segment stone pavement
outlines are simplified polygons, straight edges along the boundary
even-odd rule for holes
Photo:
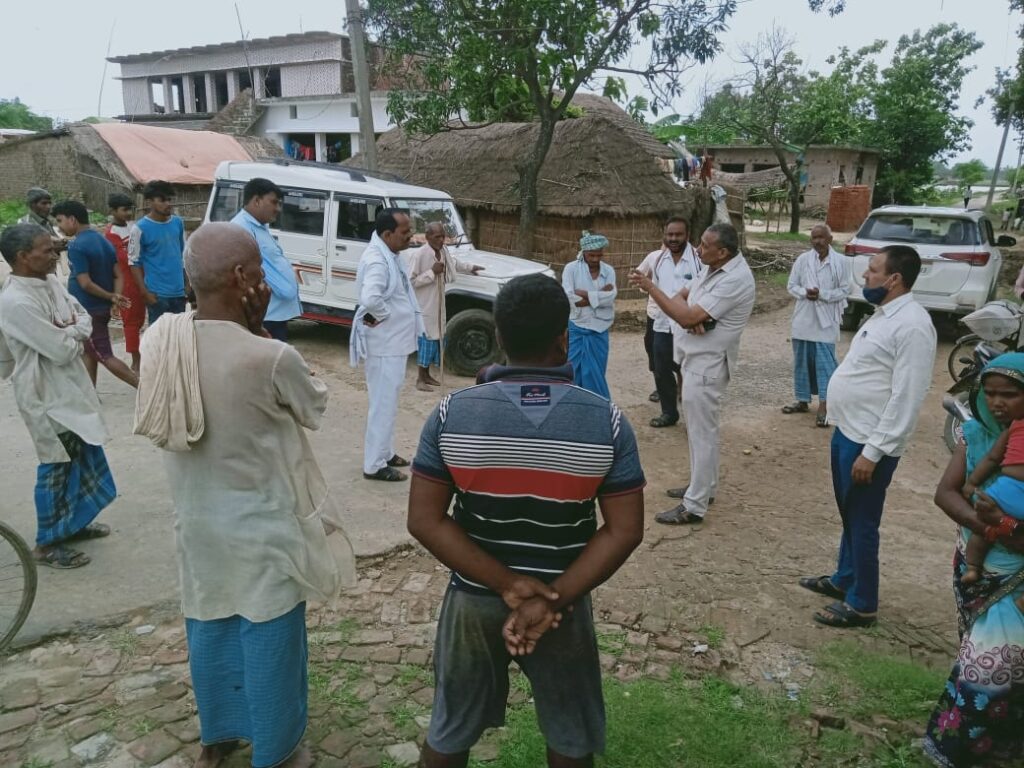
[[[132,767],[189,768],[198,751],[198,726],[189,675],[183,621],[178,613],[164,609],[138,613],[127,624],[59,638],[18,652],[4,660],[0,676],[0,765],[24,768]],[[311,606],[308,615],[310,658],[310,722],[306,738],[316,754],[318,766],[359,768],[414,765],[429,716],[433,692],[430,665],[436,615],[447,581],[447,572],[422,551],[406,549],[384,558],[360,562],[360,582],[333,606]],[[706,634],[678,629],[670,615],[640,615],[641,600],[614,597],[619,590],[600,588],[593,595],[602,665],[606,673],[627,681],[646,675],[665,679],[674,665],[696,673],[735,667],[740,649],[711,630]],[[488,733],[473,754],[479,760],[495,759],[501,734],[500,730]],[[527,701],[528,686],[513,665],[511,703]],[[226,768],[249,766],[249,749],[241,749],[225,761]]]

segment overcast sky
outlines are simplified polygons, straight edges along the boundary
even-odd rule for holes
[[[19,97],[36,112],[61,119],[78,119],[98,113],[108,117],[123,112],[117,65],[103,65],[109,46],[111,56],[239,40],[240,36],[234,3],[224,0],[183,0],[150,6],[116,4],[116,16],[100,12],[109,2],[87,6],[68,0],[50,0],[40,13],[23,4],[0,47],[0,98]],[[848,0],[848,9],[837,18],[808,11],[806,0],[742,0],[723,40],[725,52],[710,65],[694,69],[688,76],[689,90],[674,107],[681,113],[690,113],[696,105],[697,94],[705,81],[720,82],[736,72],[734,57],[737,44],[751,41],[775,22],[796,37],[796,51],[809,68],[824,69],[827,56],[843,44],[854,49],[880,38],[890,40],[889,53],[900,35],[941,22],[954,22],[975,33],[985,45],[970,59],[975,68],[964,83],[960,110],[975,121],[971,147],[962,158],[977,157],[994,164],[1001,133],[992,121],[988,104],[976,110],[973,102],[992,84],[995,68],[1011,66],[1015,58],[1020,14],[1009,14],[1007,0]],[[271,0],[238,0],[245,36],[260,37],[310,30],[343,30],[344,3],[339,0],[302,0],[294,4]],[[1004,164],[1016,161],[1017,144],[1010,145]],[[74,23],[54,23],[56,18]]]

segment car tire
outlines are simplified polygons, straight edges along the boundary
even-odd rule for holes
[[[475,308],[464,310],[456,314],[447,324],[445,335],[447,342],[445,353],[446,368],[454,374],[464,376],[475,376],[480,369],[503,359],[504,355],[497,342],[493,314],[483,309]]]
[[[865,314],[865,308],[857,303],[853,302],[849,302],[843,312],[840,326],[842,331],[855,331],[859,326]]]

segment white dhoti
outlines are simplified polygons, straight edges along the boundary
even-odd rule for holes
[[[385,467],[396,452],[394,446],[394,430],[397,416],[400,392],[405,378],[407,355],[381,356],[369,355],[365,360],[365,372],[369,403],[364,444],[364,473],[373,474]]]
[[[728,367],[723,364],[720,369],[721,375],[712,377],[699,373],[683,370],[683,394],[682,401],[687,430],[690,466],[689,484],[684,499],[684,505],[687,511],[702,517],[707,513],[710,498],[717,494],[720,458],[720,422],[721,404],[729,382]]]

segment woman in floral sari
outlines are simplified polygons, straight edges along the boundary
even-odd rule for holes
[[[959,527],[954,564],[954,587],[959,617],[960,649],[946,686],[930,719],[924,745],[925,752],[935,764],[947,768],[1003,763],[1024,758],[1024,616],[1014,601],[1024,590],[1024,538],[1019,533],[994,545],[985,560],[983,577],[975,584],[961,584],[962,573],[966,570],[965,545],[970,536],[983,534],[986,526],[979,520],[974,508],[960,493],[967,476],[990,449],[1014,413],[1024,412],[1024,353],[1010,353],[995,358],[982,372],[982,390],[974,392],[971,405],[976,418],[964,424],[965,446],[955,452],[936,491],[935,502]]]

